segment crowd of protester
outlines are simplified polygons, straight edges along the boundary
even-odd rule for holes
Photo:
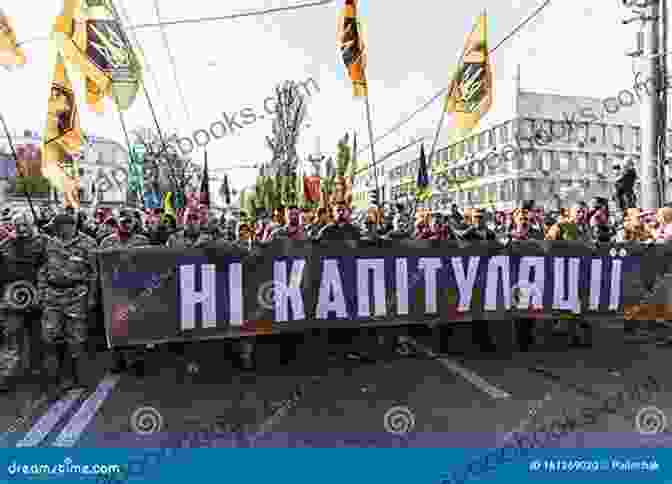
[[[98,323],[101,306],[95,255],[98,250],[153,246],[188,249],[216,242],[251,248],[281,239],[300,240],[397,240],[401,239],[486,241],[565,240],[603,243],[625,241],[651,243],[672,241],[672,207],[650,211],[630,208],[619,214],[610,213],[607,199],[595,199],[591,207],[582,202],[556,213],[546,213],[531,201],[508,213],[476,208],[460,210],[455,205],[444,214],[397,204],[355,212],[343,203],[311,210],[291,206],[272,212],[258,210],[253,214],[209,210],[206,206],[188,209],[179,217],[153,210],[95,208],[93,213],[69,209],[57,211],[47,204],[30,210],[7,207],[0,209],[0,264],[3,268],[0,283],[4,297],[0,301],[0,325],[2,329],[0,352],[0,391],[10,391],[17,378],[28,375],[41,375],[47,391],[55,394],[80,385],[78,367]],[[36,297],[28,307],[12,299],[10,288],[17,281],[27,281],[35,285]],[[403,328],[388,328],[398,351],[408,353],[408,338]],[[253,340],[243,340],[240,354],[244,367],[252,368]],[[367,352],[365,345],[354,345],[351,354],[360,357]],[[479,337],[486,349],[491,346],[487,332]],[[128,354],[117,363],[120,369],[129,364]],[[359,333],[370,336],[371,329],[363,329]]]

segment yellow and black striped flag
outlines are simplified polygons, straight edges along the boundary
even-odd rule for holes
[[[0,66],[6,67],[8,69],[15,67],[22,67],[26,62],[26,57],[23,51],[18,45],[16,35],[8,16],[4,12],[0,7]]]
[[[56,32],[54,38],[70,70],[76,71],[84,81],[86,86],[86,101],[91,110],[98,113],[104,113],[104,98],[109,97],[116,103],[120,110],[125,111],[133,104],[141,84],[142,67],[137,54],[118,21],[112,0],[63,0],[66,6],[71,3],[75,3],[75,22],[67,28]]]
[[[357,0],[345,0],[344,8],[339,19],[338,28],[338,41],[344,63],[353,85],[353,93],[354,97],[363,97],[368,95],[368,91],[366,75],[367,52],[361,25],[358,21],[357,12]]]
[[[451,141],[459,139],[469,134],[478,124],[481,118],[490,110],[493,100],[493,90],[492,71],[487,43],[487,16],[484,11],[479,17],[472,31],[467,38],[463,56],[451,81],[445,102],[445,111],[450,114],[449,125],[451,129]]]

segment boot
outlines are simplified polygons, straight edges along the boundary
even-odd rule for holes
[[[44,355],[44,371],[42,379],[42,391],[49,402],[58,399],[59,393],[58,385],[60,372],[60,361],[58,347],[52,344],[45,344],[43,353]]]
[[[78,358],[73,357],[67,350],[62,350],[61,357],[61,369],[62,367],[61,379],[59,387],[61,392],[66,392],[82,386],[79,376],[78,367]]]

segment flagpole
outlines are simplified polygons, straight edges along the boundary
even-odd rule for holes
[[[168,156],[168,148],[159,125],[157,117],[152,103],[144,82],[140,80],[141,85],[151,113],[155,125],[166,157]],[[118,25],[124,35],[126,34],[120,16],[112,2],[109,3],[109,4],[113,12]],[[173,179],[171,179],[174,192],[177,192],[177,177],[171,163],[167,163]],[[128,43],[132,46],[128,37],[127,38]]]
[[[118,99],[115,95],[115,103],[124,135],[125,139],[129,152],[129,161],[134,164],[133,155],[134,153],[131,145],[130,140],[127,129],[121,109],[119,108]],[[144,194],[139,192],[138,198],[141,202],[144,209],[145,207]],[[127,185],[127,192],[129,187]]]
[[[8,140],[11,151],[14,158],[17,170],[17,174],[18,176],[20,169],[18,156],[16,152],[4,117],[0,111],[0,121],[2,122],[4,133]],[[24,182],[23,186],[23,190],[24,194],[27,199],[34,221],[37,222],[37,218],[35,210],[33,205],[32,200],[27,190],[26,184]],[[20,174],[21,178],[25,178],[23,174]]]
[[[376,171],[377,170],[376,163],[373,132],[369,98],[368,95],[368,86],[367,89],[367,93],[365,96],[366,116],[367,118],[368,129],[370,140],[370,147],[372,164],[374,171],[375,184],[378,195],[376,198],[378,203],[377,202],[377,207],[380,208],[380,200],[381,194],[379,189],[379,185],[378,178]]]

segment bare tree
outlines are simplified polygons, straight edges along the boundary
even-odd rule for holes
[[[130,132],[131,141],[144,147],[145,151],[144,160],[144,175],[145,191],[168,192],[168,191],[185,193],[197,190],[202,168],[190,159],[180,155],[175,145],[176,135],[164,137],[165,144],[154,130],[146,128],[139,128]]]
[[[275,87],[275,117],[272,127],[272,136],[266,138],[267,144],[272,153],[271,165],[275,168],[275,175],[286,176],[296,172],[298,160],[297,151],[297,145],[300,133],[306,114],[306,100],[305,95],[301,93],[296,83],[292,81],[286,81]]]

